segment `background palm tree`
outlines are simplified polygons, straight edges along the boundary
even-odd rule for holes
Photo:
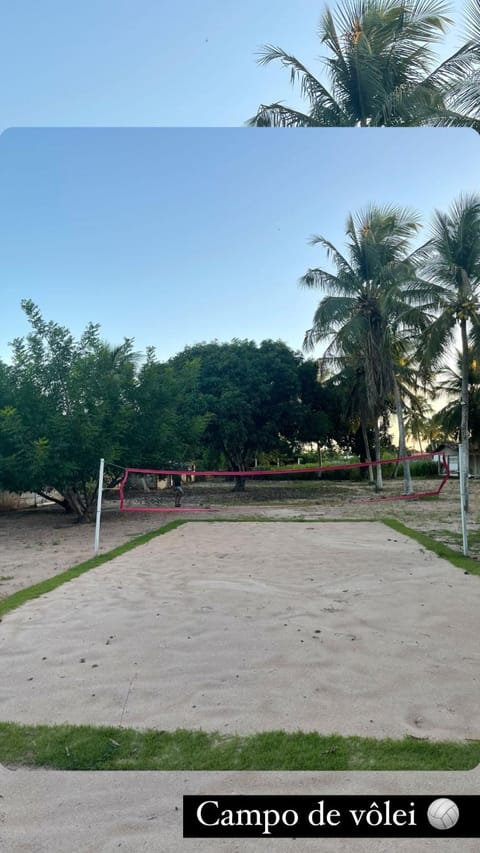
[[[360,426],[366,461],[371,464],[372,460],[368,432],[369,427],[374,426],[374,415],[368,403],[365,378],[365,372],[362,362],[359,363],[355,353],[341,359],[337,358],[332,359],[324,358],[320,361],[322,375],[326,371],[338,369],[336,373],[327,380],[335,387],[342,388],[343,414],[356,430]],[[373,468],[369,464],[368,469],[369,482],[373,484],[374,480]],[[381,468],[377,465],[377,473],[379,470],[381,479]]]
[[[427,246],[429,257],[423,268],[422,276],[436,285],[437,317],[428,329],[422,341],[421,359],[424,366],[433,369],[441,365],[452,348],[456,330],[460,329],[461,345],[461,392],[460,396],[461,410],[460,433],[467,469],[469,456],[469,379],[470,363],[469,334],[476,349],[480,346],[480,195],[461,196],[453,205],[449,213],[436,212],[433,220],[432,237]],[[468,470],[465,470],[464,505],[468,510]]]
[[[416,399],[411,401],[408,407],[405,422],[405,427],[407,432],[418,444],[420,452],[423,453],[423,443],[426,438],[428,443],[431,429],[432,408],[425,396],[417,395]]]
[[[452,23],[447,16],[448,6],[443,0],[342,0],[333,13],[327,6],[319,24],[319,39],[329,52],[323,59],[330,87],[325,86],[297,59],[279,47],[267,45],[260,52],[259,63],[264,65],[276,61],[290,70],[291,84],[299,83],[301,95],[308,103],[308,112],[303,112],[288,107],[279,102],[260,106],[255,117],[249,120],[249,125],[267,127],[386,126],[418,126],[422,125],[469,126],[480,131],[479,63],[480,59],[480,12],[477,0],[471,0],[466,12],[467,32],[462,47],[437,67],[431,45],[441,38],[447,25]]]
[[[416,336],[426,328],[429,322],[429,292],[416,277],[416,265],[424,256],[411,251],[411,241],[421,225],[418,216],[410,210],[389,206],[372,206],[355,217],[349,216],[346,229],[348,251],[346,256],[324,237],[316,236],[310,242],[322,245],[334,262],[336,272],[318,268],[308,270],[299,282],[306,287],[320,287],[325,293],[316,310],[312,327],[305,335],[304,347],[311,350],[317,343],[329,341],[324,356],[332,361],[354,361],[362,368],[365,386],[365,412],[375,423],[376,458],[380,460],[380,444],[378,420],[388,402],[394,400],[399,424],[400,441],[399,454],[405,455],[401,372],[411,353]],[[407,494],[412,492],[409,465],[404,464],[404,489]],[[381,468],[377,465],[377,485],[381,487]]]
[[[460,437],[461,416],[462,370],[463,357],[461,352],[456,350],[456,367],[447,367],[442,371],[441,380],[437,386],[437,390],[446,394],[450,399],[433,417],[433,421],[443,432],[447,436],[454,441],[458,441]],[[468,413],[469,435],[472,442],[478,447],[480,443],[480,357],[473,347],[469,347],[468,386]]]

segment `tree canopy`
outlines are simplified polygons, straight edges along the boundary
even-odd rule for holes
[[[125,466],[155,468],[178,466],[191,461],[237,471],[249,467],[259,453],[292,455],[303,441],[327,441],[333,430],[330,417],[324,410],[329,400],[318,389],[316,364],[309,363],[282,342],[267,340],[258,345],[252,341],[214,342],[188,347],[165,364],[158,361],[151,347],[142,358],[135,350],[132,338],[115,347],[102,340],[99,326],[90,323],[77,341],[66,327],[44,320],[38,306],[26,299],[22,304],[31,326],[31,333],[12,342],[13,357],[11,365],[0,364],[0,487],[14,492],[31,491],[47,495],[80,518],[89,519],[96,495],[99,458],[106,458],[112,485]]]
[[[152,350],[147,355],[146,363],[139,367],[140,357],[133,349],[133,340],[127,338],[118,346],[112,346],[102,340],[98,324],[89,324],[77,341],[66,327],[44,320],[38,307],[31,300],[25,300],[22,305],[31,325],[31,332],[24,338],[17,338],[12,342],[13,356],[11,365],[0,365],[0,484],[2,488],[18,492],[30,490],[50,497],[78,516],[88,518],[96,494],[99,460],[102,456],[112,465],[139,464],[158,465],[186,452],[203,426],[193,414],[186,419],[187,403],[192,394],[196,378],[191,371],[172,371],[156,362]]]
[[[259,345],[249,340],[235,340],[230,343],[206,343],[188,347],[169,362],[174,367],[196,365],[198,372],[198,389],[207,417],[207,423],[203,439],[213,464],[220,465],[223,459],[232,470],[244,470],[251,466],[259,453],[279,451],[298,442],[303,416],[300,394],[299,368],[303,357],[294,353],[282,342],[266,340]]]

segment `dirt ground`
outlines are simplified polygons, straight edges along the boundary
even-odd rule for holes
[[[60,508],[39,508],[0,512],[0,598],[57,574],[93,556],[94,538],[94,524],[75,524]],[[238,517],[328,519],[380,519],[386,517],[398,519],[411,528],[422,531],[461,551],[460,505],[458,480],[452,480],[447,483],[438,500],[359,501],[356,486],[335,484],[335,489],[328,488],[326,496],[309,505],[302,501],[286,505],[236,506],[217,507],[208,517],[234,518]],[[154,530],[177,518],[189,519],[189,513],[122,512],[108,501],[102,514],[100,553],[104,553],[146,532]],[[470,485],[471,493],[471,510],[469,519],[471,555],[480,558],[480,544],[476,540],[480,511],[480,481],[472,481]],[[418,483],[418,487],[427,490],[432,483]],[[193,517],[200,519],[204,515],[198,513]]]

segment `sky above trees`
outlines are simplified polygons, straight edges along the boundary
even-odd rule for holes
[[[104,336],[113,344],[132,336],[139,351],[153,344],[162,360],[170,357],[187,345],[215,339],[281,339],[294,349],[300,349],[320,294],[302,291],[296,284],[307,268],[326,263],[321,251],[307,243],[311,235],[319,232],[341,247],[347,215],[372,203],[415,207],[427,224],[435,208],[446,210],[460,193],[478,191],[478,136],[469,130],[404,130],[250,131],[241,129],[53,130],[11,130],[0,136],[0,177],[4,194],[0,208],[0,259],[3,287],[3,327],[0,342],[0,358],[9,359],[8,341],[28,331],[19,300],[32,298],[46,316],[80,333],[89,321],[100,322]]]
[[[1,128],[16,126],[238,126],[255,113],[258,105],[286,98],[292,106],[302,103],[298,95],[293,98],[286,74],[279,68],[260,69],[256,64],[256,50],[263,44],[281,45],[318,72],[317,56],[322,52],[315,32],[324,6],[323,0],[299,0],[290,4],[279,4],[277,0],[248,0],[235,4],[214,0],[168,4],[150,0],[135,4],[126,0],[86,0],[78,5],[61,0],[28,1],[3,5],[0,59],[1,78],[10,82],[0,93]],[[442,60],[460,45],[463,2],[452,0],[451,9],[452,26],[437,51]]]

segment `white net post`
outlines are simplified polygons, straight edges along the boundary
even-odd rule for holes
[[[99,553],[100,530],[101,514],[104,470],[104,460],[102,457],[100,460],[99,474],[97,498],[96,518],[94,548],[94,554],[95,556]]]
[[[458,448],[458,455],[459,463],[458,467],[459,471],[460,496],[461,508],[461,518],[462,536],[463,552],[464,556],[469,556],[468,541],[468,526],[466,506],[466,493],[468,489],[468,460],[466,457],[466,452],[465,444],[461,443]]]

